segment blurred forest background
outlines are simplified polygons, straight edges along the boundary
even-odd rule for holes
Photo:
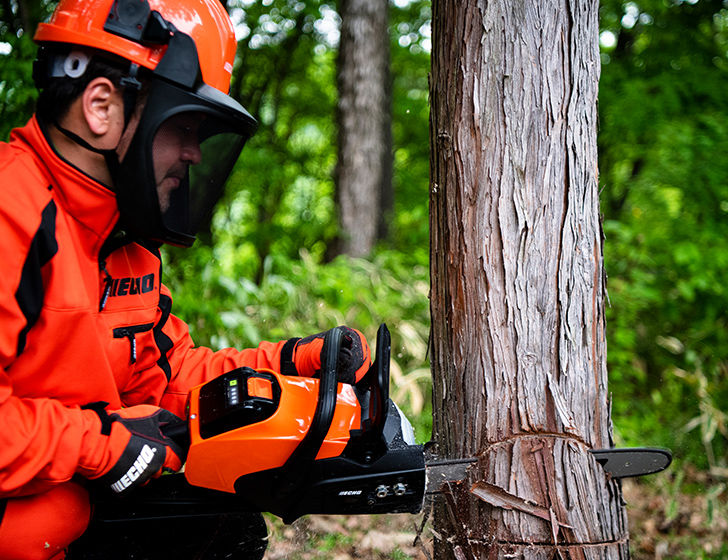
[[[666,446],[677,458],[669,472],[626,487],[636,521],[632,526],[633,554],[638,558],[728,558],[728,491],[728,331],[726,326],[728,250],[728,0],[601,0],[602,65],[599,104],[599,164],[609,302],[607,313],[609,369],[616,442],[624,446]],[[240,44],[231,93],[261,122],[259,131],[246,147],[207,230],[190,250],[165,248],[165,281],[174,293],[176,314],[188,321],[197,344],[248,347],[261,341],[311,334],[342,323],[357,327],[373,340],[378,324],[386,321],[393,335],[393,397],[414,421],[419,441],[429,440],[431,423],[430,378],[427,351],[429,331],[428,134],[428,79],[431,38],[429,1],[391,0],[389,7],[392,197],[388,205],[366,209],[360,219],[385,216],[387,226],[369,256],[338,254],[341,236],[336,178],[338,132],[337,81],[341,5],[323,0],[229,0],[225,3],[235,24]],[[36,93],[31,78],[34,27],[52,12],[54,1],[0,0],[0,137],[5,141],[13,127],[24,124],[33,111]]]

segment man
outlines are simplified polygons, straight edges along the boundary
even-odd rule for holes
[[[178,471],[186,454],[159,429],[185,415],[185,399],[191,387],[243,365],[312,377],[320,367],[322,334],[242,350],[195,348],[184,323],[171,313],[172,297],[161,281],[160,243],[191,246],[198,225],[212,208],[247,139],[254,133],[257,124],[245,109],[227,95],[236,45],[231,22],[218,0],[62,0],[48,23],[39,26],[35,39],[41,46],[33,75],[41,91],[37,114],[0,147],[0,253],[4,268],[0,280],[0,559],[63,559],[69,544],[84,532],[92,516],[88,489],[93,483],[125,494],[167,470]],[[347,328],[346,348],[342,351],[340,381],[354,383],[367,369],[371,361],[365,339],[356,331]],[[171,558],[182,558],[180,535],[161,535]],[[119,483],[143,453],[146,461],[131,485]],[[113,558],[121,549],[109,542],[99,557]],[[123,536],[142,543],[151,536],[138,528],[136,534]]]

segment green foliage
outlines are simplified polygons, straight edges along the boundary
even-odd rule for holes
[[[668,2],[648,0],[641,2],[601,2],[603,63],[601,82],[599,148],[607,268],[611,307],[608,311],[610,386],[614,394],[614,419],[620,435],[630,444],[663,444],[702,467],[724,470],[726,462],[722,412],[728,405],[728,389],[725,379],[728,336],[725,325],[728,296],[724,281],[728,257],[728,161],[723,156],[728,148],[728,116],[726,48],[726,24],[728,12],[721,1]],[[698,439],[693,430],[702,430]]]
[[[0,4],[0,139],[6,139],[11,129],[24,124],[32,113],[37,95],[32,79],[32,61],[35,57],[36,47],[32,41],[32,37],[36,24],[49,16],[55,3],[48,0],[37,2],[24,2],[18,3],[4,0]]]
[[[13,49],[7,55],[0,54],[0,92],[3,102],[0,106],[0,134],[6,139],[11,129],[24,124],[27,119],[27,115],[32,112],[37,94],[35,88],[28,88],[27,84],[31,82],[32,67],[27,62],[35,54],[35,46],[27,36],[23,35],[19,37],[8,37],[13,40],[6,42],[6,49]]]
[[[319,1],[297,2],[275,0],[270,2],[227,2],[240,34],[239,48],[231,94],[243,103],[260,123],[259,131],[246,148],[242,159],[227,186],[225,198],[219,206],[214,222],[218,242],[242,258],[241,272],[259,281],[264,261],[270,254],[295,257],[301,247],[315,254],[323,254],[327,244],[337,233],[334,213],[332,174],[336,159],[334,116],[336,97],[336,56],[331,41],[335,37],[324,32],[336,16],[329,6]]]
[[[429,2],[410,2],[401,8],[392,7],[391,14],[393,97],[394,181],[395,191],[395,210],[392,227],[392,247],[406,251],[413,247],[427,252],[429,245],[429,219],[428,215],[429,185],[429,89],[428,85],[430,25],[431,12]]]

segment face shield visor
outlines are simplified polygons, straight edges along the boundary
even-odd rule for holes
[[[200,227],[221,195],[225,184],[246,142],[255,132],[258,123],[241,105],[227,95],[202,81],[194,42],[188,35],[175,31],[169,41],[167,51],[152,75],[148,91],[140,102],[143,106],[135,128],[129,125],[129,132],[133,134],[127,146],[118,148],[119,163],[111,170],[123,226],[146,238],[180,246],[191,246]]]
[[[182,246],[191,246],[196,233],[221,195],[225,184],[247,140],[255,132],[255,121],[242,107],[214,88],[204,85],[196,92],[190,92],[161,80],[153,80],[136,129],[128,148],[120,156],[119,165],[113,174],[118,203],[123,222],[136,233],[148,238]]]

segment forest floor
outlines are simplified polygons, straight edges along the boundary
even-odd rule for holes
[[[677,473],[670,472],[644,480],[626,479],[622,482],[629,520],[631,560],[704,559],[728,559],[728,506],[724,484],[702,472],[689,467]],[[424,515],[396,514],[364,516],[307,516],[287,526],[274,517],[267,518],[272,537],[265,560],[351,560],[356,559],[379,560],[430,560],[432,534],[427,526],[415,543]]]

